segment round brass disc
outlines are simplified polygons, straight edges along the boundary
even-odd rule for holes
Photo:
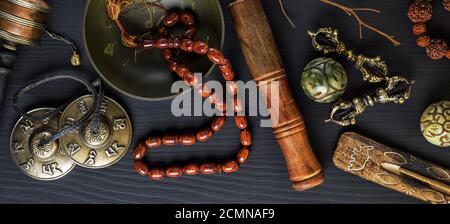
[[[16,124],[12,132],[10,140],[10,151],[13,159],[24,173],[33,178],[40,180],[54,180],[63,177],[73,169],[75,164],[66,154],[57,141],[43,145],[41,145],[41,141],[49,137],[58,130],[59,115],[55,118],[36,121],[31,121],[22,117]],[[35,116],[41,116],[54,110],[53,108],[41,108],[29,112],[28,114]]]
[[[97,130],[93,130],[93,122],[90,118],[87,123],[83,125],[77,130],[64,136],[60,140],[61,146],[70,158],[78,164],[83,167],[94,169],[104,168],[112,165],[120,160],[126,153],[131,143],[132,135],[132,128],[130,120],[125,110],[116,102],[109,98],[105,97],[105,101],[102,103],[100,113],[100,121]],[[60,128],[71,125],[73,122],[77,121],[93,107],[94,99],[90,94],[79,98],[70,104],[62,114],[60,122]]]

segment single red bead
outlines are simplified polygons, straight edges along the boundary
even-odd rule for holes
[[[142,44],[143,48],[147,50],[155,47],[156,43],[156,41],[152,39],[144,39],[142,42]]]
[[[239,169],[239,165],[236,161],[232,160],[227,162],[222,165],[222,171],[225,173],[233,173],[238,171]]]
[[[180,42],[181,42],[180,38],[176,37],[172,38],[170,38],[169,41],[169,47],[172,48],[179,48],[180,46]]]
[[[196,164],[188,164],[184,167],[183,172],[185,174],[191,176],[193,175],[197,175],[199,172],[199,166]]]
[[[225,123],[226,119],[226,117],[225,116],[222,116],[214,118],[213,122],[211,124],[211,129],[215,132],[217,132],[221,130]]]
[[[194,73],[190,72],[186,73],[185,74],[183,77],[183,79],[188,85],[192,86],[195,86],[198,82],[198,80]]]
[[[248,147],[249,146],[252,144],[251,133],[249,130],[245,129],[241,131],[241,144]]]
[[[213,163],[206,163],[201,165],[200,170],[203,174],[208,175],[214,174],[219,172],[218,165]]]
[[[246,116],[235,116],[235,122],[237,127],[242,130],[242,129],[246,129],[248,127],[248,123],[247,118]]]
[[[243,148],[239,151],[237,155],[237,159],[239,163],[243,164],[247,162],[249,157],[250,151],[248,148],[245,147]]]
[[[193,38],[197,32],[197,31],[196,27],[191,27],[183,33],[182,37],[185,38],[189,39],[193,39]]]
[[[227,72],[222,72],[222,74],[223,78],[227,81],[231,81],[234,80],[235,76],[235,75],[234,71],[231,71]]]
[[[184,24],[188,26],[190,26],[194,25],[195,21],[195,19],[193,15],[188,12],[182,12],[180,15],[180,21]]]
[[[172,50],[170,49],[163,49],[162,52],[163,58],[166,60],[168,60],[172,57],[173,53],[172,55]]]
[[[171,167],[166,170],[166,176],[172,178],[174,178],[181,177],[183,173],[183,169],[178,167]]]
[[[174,134],[172,135],[165,135],[162,139],[162,143],[165,145],[172,146],[177,144],[178,142],[178,135]]]
[[[179,21],[179,17],[178,13],[174,12],[166,16],[163,20],[164,25],[170,27],[170,26],[174,26]]]
[[[210,48],[207,53],[209,60],[216,64],[218,64],[220,65],[225,63],[225,59],[223,55],[219,50],[212,48]]]
[[[192,52],[194,43],[191,39],[183,39],[181,42],[180,47],[183,51],[190,52]]]
[[[161,38],[157,40],[155,44],[155,47],[161,49],[165,49],[169,47],[169,41],[165,38]]]
[[[209,48],[208,44],[203,41],[198,41],[194,42],[193,50],[195,53],[202,54],[207,54],[209,49]]]
[[[146,139],[145,144],[148,148],[156,148],[161,146],[162,141],[160,137],[150,137]]]
[[[135,170],[142,176],[144,176],[148,174],[148,167],[146,163],[141,160],[137,160],[136,162],[135,160],[134,166]]]
[[[139,160],[143,158],[147,152],[148,149],[145,144],[142,143],[140,144],[135,148],[133,152],[133,156],[134,160]]]
[[[196,136],[198,141],[203,142],[207,141],[208,139],[212,137],[213,133],[212,129],[210,127],[206,127],[208,128],[205,128],[199,131]]]
[[[176,72],[179,77],[183,79],[184,79],[184,76],[189,73],[191,73],[191,72],[188,67],[187,67],[183,65],[179,65],[177,68]]]
[[[242,103],[239,98],[236,97],[234,101],[234,111],[237,113],[239,113],[243,111],[244,109],[244,105],[243,107]]]
[[[165,176],[165,171],[162,169],[151,169],[148,174],[150,179],[158,181],[159,180],[163,179]]]
[[[195,134],[184,134],[179,136],[179,143],[182,145],[191,145],[195,144],[196,140],[196,138]]]

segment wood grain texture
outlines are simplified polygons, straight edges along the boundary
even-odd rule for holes
[[[446,204],[450,203],[450,196],[446,196],[446,191],[437,191],[423,184],[404,176],[395,174],[384,169],[381,164],[386,163],[394,164],[413,172],[432,179],[439,181],[445,185],[450,183],[450,171],[445,168],[421,159],[406,152],[395,149],[385,145],[353,132],[348,132],[341,135],[339,142],[333,157],[334,164],[342,170],[385,187],[399,192],[432,204]]]
[[[373,7],[381,10],[382,14],[360,14],[372,24],[395,35],[403,44],[395,48],[388,41],[369,31],[364,31],[364,40],[359,40],[357,26],[352,18],[334,8],[325,5],[316,0],[285,0],[285,6],[298,28],[293,30],[282,16],[276,0],[263,0],[263,4],[275,35],[288,74],[294,97],[302,110],[310,136],[310,141],[323,167],[326,182],[318,187],[306,192],[299,193],[292,190],[283,157],[271,129],[260,129],[258,118],[250,118],[254,142],[252,154],[248,163],[242,166],[240,171],[233,175],[199,176],[153,182],[134,173],[131,150],[116,166],[101,170],[89,170],[77,167],[63,179],[53,182],[38,182],[27,177],[15,166],[8,149],[10,131],[18,117],[12,107],[12,96],[20,87],[54,69],[69,65],[70,52],[61,44],[45,38],[42,47],[20,49],[15,73],[10,79],[0,121],[0,203],[7,203],[421,203],[419,201],[348,174],[333,166],[332,157],[339,136],[342,132],[352,130],[390,146],[403,149],[429,161],[446,167],[450,166],[450,152],[431,145],[421,136],[419,125],[420,116],[429,104],[450,98],[450,61],[430,61],[422,49],[417,47],[406,14],[410,1],[374,0],[359,1],[353,0],[345,2],[355,7]],[[390,68],[391,74],[404,74],[418,83],[413,87],[412,99],[405,105],[383,105],[372,108],[360,118],[356,127],[342,128],[332,124],[324,124],[330,105],[317,104],[309,100],[300,88],[300,75],[303,68],[309,61],[318,56],[312,50],[310,38],[305,34],[308,29],[313,30],[323,26],[332,26],[340,29],[343,39],[348,43],[348,47],[365,54],[383,56]],[[134,137],[133,145],[156,130],[177,129],[200,126],[209,118],[173,118],[170,114],[170,102],[144,102],[123,96],[108,88],[106,94],[121,103],[128,111],[133,120]],[[160,163],[165,164],[176,160],[182,162],[195,158],[202,159],[234,155],[239,145],[239,133],[233,126],[233,120],[229,118],[222,132],[213,137],[212,141],[189,148],[172,148],[164,147],[151,152],[150,164]],[[82,29],[85,0],[48,0],[54,10],[49,19],[49,27],[75,40],[81,49],[82,43]],[[45,106],[55,106],[80,88],[69,82],[55,82],[31,93],[22,103],[30,109]],[[238,43],[227,7],[229,2],[221,0],[224,10],[226,25],[226,40],[224,52],[232,61],[241,79],[246,81],[251,79]],[[448,16],[442,7],[436,5],[431,26],[435,36],[450,38],[450,29],[447,24]],[[349,77],[349,87],[344,97],[349,98],[362,93],[367,85],[362,82],[359,73],[345,62]],[[83,67],[88,73],[85,77],[91,80],[98,78],[87,59],[86,52],[82,49]],[[218,80],[221,75],[217,72],[209,78]]]

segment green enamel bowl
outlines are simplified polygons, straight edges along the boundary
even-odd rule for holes
[[[86,7],[84,26],[84,42],[90,59],[94,67],[105,82],[123,94],[142,100],[154,101],[174,98],[178,94],[171,92],[172,84],[180,79],[168,69],[167,64],[158,49],[146,50],[131,49],[123,46],[118,29],[108,17],[106,9],[107,0],[89,0]],[[222,49],[224,38],[224,19],[219,0],[136,0],[122,13],[121,19],[130,34],[141,35],[145,33],[156,33],[158,25],[163,17],[171,10],[191,10],[196,17],[198,32],[194,39],[207,41],[210,47]],[[181,62],[189,67],[193,72],[202,73],[204,77],[210,74],[215,66],[206,57],[192,53],[178,52],[177,57]],[[174,28],[171,34],[180,35],[185,28],[181,25]]]

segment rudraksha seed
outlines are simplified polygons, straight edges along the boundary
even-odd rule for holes
[[[447,45],[445,41],[441,39],[435,39],[431,40],[430,44],[426,49],[427,54],[431,59],[436,60],[437,60],[441,59],[446,56],[447,49]]]
[[[421,35],[427,32],[427,28],[425,23],[417,23],[413,25],[413,33],[416,35]]]
[[[408,12],[408,16],[411,21],[415,23],[424,22],[425,22],[431,19],[433,11],[432,6],[432,0],[415,0],[410,6]]]
[[[450,11],[450,0],[443,0],[443,4],[444,8],[448,11]]]
[[[430,38],[428,36],[424,35],[425,36],[419,36],[417,39],[417,45],[421,47],[426,47],[430,45]]]

